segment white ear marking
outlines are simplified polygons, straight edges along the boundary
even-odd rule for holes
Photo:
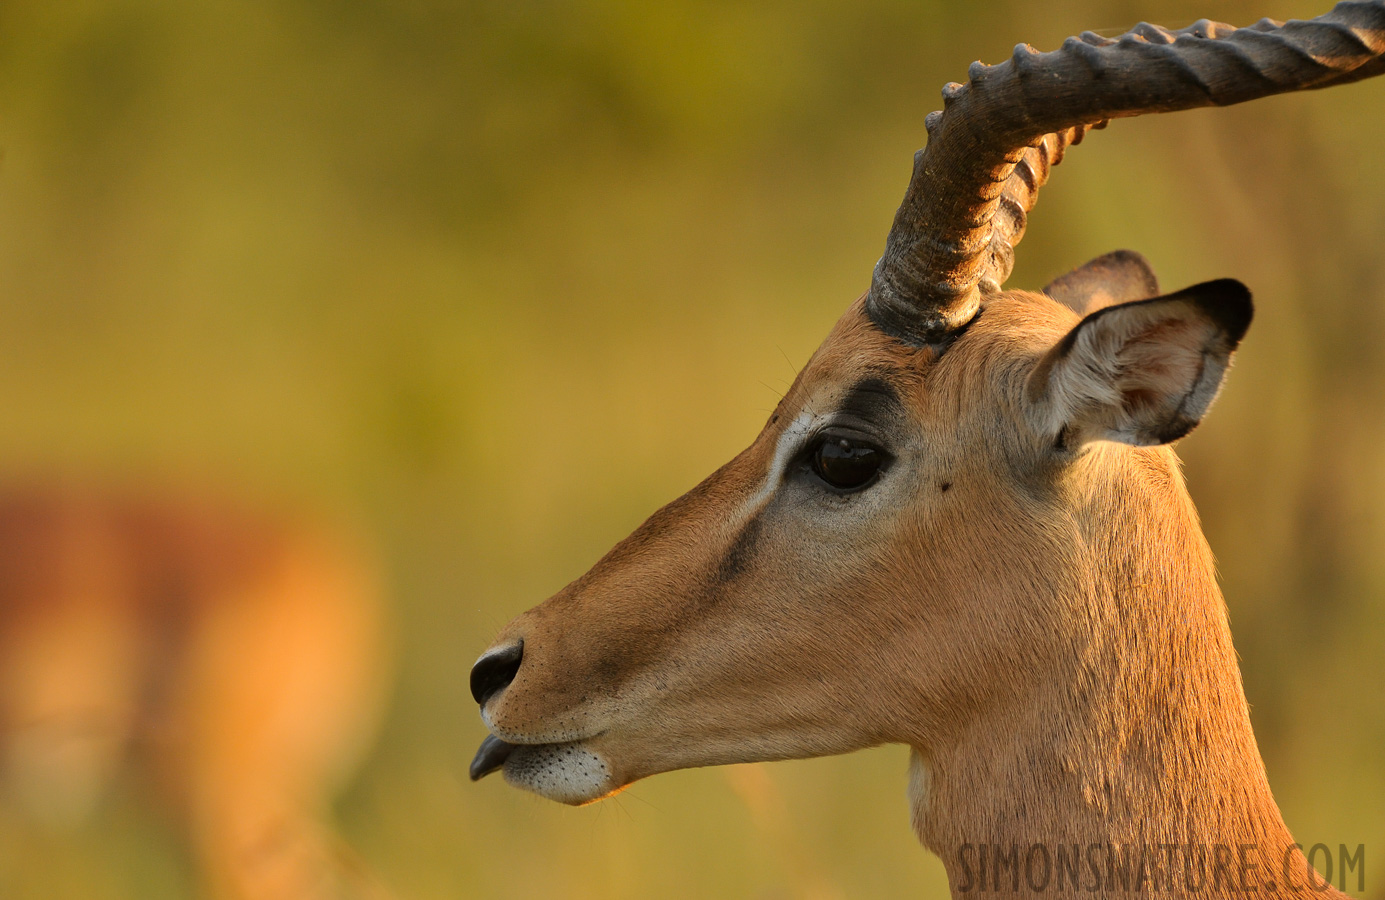
[[[1088,316],[1047,354],[1031,375],[1026,391],[1037,428],[1042,435],[1069,436],[1075,441],[1112,440],[1138,446],[1164,444],[1182,437],[1200,421],[1218,392],[1232,354],[1251,320],[1250,293],[1236,281],[1224,280],[1198,285],[1172,295],[1109,307]]]

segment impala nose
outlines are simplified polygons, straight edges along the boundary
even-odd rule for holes
[[[523,655],[523,640],[516,644],[488,652],[478,659],[471,670],[470,685],[473,697],[480,706],[484,707],[487,701],[506,687],[512,682],[520,667]]]

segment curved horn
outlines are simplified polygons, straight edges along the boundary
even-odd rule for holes
[[[998,291],[1012,270],[1013,246],[1020,241],[1038,189],[1069,146],[1113,118],[1237,103],[1282,92],[1322,88],[1385,73],[1385,0],[1347,1],[1317,19],[1280,23],[1266,19],[1240,30],[1204,19],[1176,32],[1145,24],[1114,40],[1087,31],[1046,54],[1018,44],[1011,59],[994,67],[973,63],[968,84],[949,83],[943,90],[944,110],[927,116],[928,144],[915,157],[913,175],[872,278],[867,308],[873,321],[886,332],[916,345],[942,342],[976,315],[983,292]]]

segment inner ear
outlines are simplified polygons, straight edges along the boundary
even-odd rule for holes
[[[1116,250],[1094,259],[1056,279],[1043,289],[1043,293],[1063,304],[1079,315],[1086,315],[1108,306],[1155,297],[1160,293],[1158,280],[1148,261],[1139,253],[1129,250]]]
[[[1112,440],[1134,445],[1164,444],[1184,436],[1201,421],[1222,383],[1232,355],[1249,326],[1252,315],[1250,292],[1239,282],[1227,279],[1197,285],[1170,295],[1107,307],[1088,315],[1043,357],[1027,381],[1026,396],[1035,428],[1041,435],[1070,450],[1090,440]]]

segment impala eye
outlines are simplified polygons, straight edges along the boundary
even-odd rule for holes
[[[874,446],[858,441],[837,437],[827,437],[818,444],[811,454],[810,461],[813,471],[830,486],[839,490],[850,491],[861,489],[873,482],[886,458],[886,454]]]

